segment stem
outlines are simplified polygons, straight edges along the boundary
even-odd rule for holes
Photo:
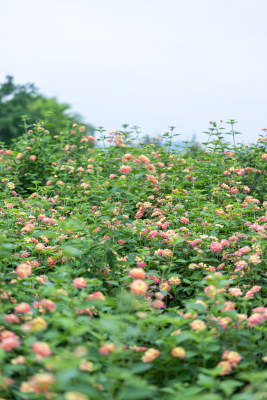
[[[252,193],[257,184],[260,180],[260,177],[257,181],[257,175],[252,186],[249,193],[250,194]],[[265,175],[266,167],[265,165],[265,168],[263,170],[261,175]]]

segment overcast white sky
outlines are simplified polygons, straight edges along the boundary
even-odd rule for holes
[[[71,103],[73,110],[82,114],[86,121],[97,127],[104,126],[108,131],[119,129],[123,123],[140,126],[143,134],[155,135],[164,133],[170,125],[176,126],[182,140],[190,139],[195,131],[199,140],[204,140],[203,132],[209,127],[209,121],[235,119],[239,122],[237,129],[243,132],[243,141],[252,142],[267,124],[267,0],[0,0],[0,82],[4,81],[7,74],[14,75],[16,83],[33,82],[46,96],[56,96],[59,101]]]

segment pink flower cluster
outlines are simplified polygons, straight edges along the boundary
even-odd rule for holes
[[[9,352],[13,350],[20,346],[21,343],[19,338],[14,332],[7,330],[5,330],[1,332],[0,337],[0,347],[5,351]]]
[[[261,290],[262,287],[260,286],[254,286],[246,293],[245,298],[251,298],[255,295],[254,294]]]
[[[222,356],[222,361],[218,363],[217,367],[220,367],[221,371],[219,374],[219,375],[224,376],[222,375],[227,375],[231,372],[232,368],[233,367],[237,366],[238,363],[242,360],[242,356],[236,352],[228,350],[225,350]]]
[[[73,281],[73,285],[77,288],[79,289],[80,288],[85,288],[87,285],[87,283],[85,279],[81,277],[77,278],[76,277]]]
[[[219,253],[221,252],[223,247],[219,242],[215,241],[216,242],[212,242],[210,246],[210,250],[214,253]]]
[[[130,166],[126,166],[124,165],[120,167],[119,172],[124,173],[122,174],[127,174],[131,172],[132,170]]]

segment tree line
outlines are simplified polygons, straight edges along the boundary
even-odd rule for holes
[[[70,105],[66,103],[61,103],[54,97],[47,97],[39,92],[39,89],[32,83],[20,84],[16,84],[12,75],[7,75],[5,81],[0,86],[0,141],[4,142],[9,145],[10,143],[24,132],[25,126],[29,127],[33,123],[39,120],[48,119],[48,129],[50,129],[49,125],[51,125],[51,133],[56,134],[75,123],[82,123],[86,128],[86,133],[92,135],[94,131],[93,125],[84,123],[83,119],[80,114],[73,112]]]

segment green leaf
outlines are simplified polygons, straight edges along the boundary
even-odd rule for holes
[[[116,262],[117,260],[115,254],[111,251],[113,250],[109,250],[106,252],[106,256],[107,262],[112,270],[113,269],[116,267]]]
[[[230,379],[229,379],[220,383],[219,387],[224,391],[227,396],[231,395],[235,390],[238,387],[243,385],[243,383],[242,382]]]
[[[155,390],[153,390],[141,387],[135,387],[131,388],[127,388],[125,389],[120,392],[118,397],[116,398],[119,400],[146,400],[151,399],[151,395],[152,397],[154,393],[155,395]]]
[[[151,369],[152,365],[152,363],[145,363],[141,362],[143,363],[138,363],[134,364],[131,368],[131,371],[135,374],[141,373],[146,371],[150,369]]]
[[[242,394],[237,394],[232,397],[231,396],[231,400],[258,400],[258,396],[257,398],[254,394],[250,393],[240,393]]]
[[[62,248],[62,250],[65,256],[79,257],[80,256],[83,254],[83,251],[74,247],[68,246],[66,246]]]
[[[215,379],[210,376],[205,375],[200,373],[198,377],[198,381],[197,383],[201,386],[203,386],[207,388],[213,388],[211,387],[215,386]]]
[[[175,336],[176,340],[177,343],[181,343],[187,340],[188,340],[192,339],[192,335],[191,332],[183,332],[180,334]]]

